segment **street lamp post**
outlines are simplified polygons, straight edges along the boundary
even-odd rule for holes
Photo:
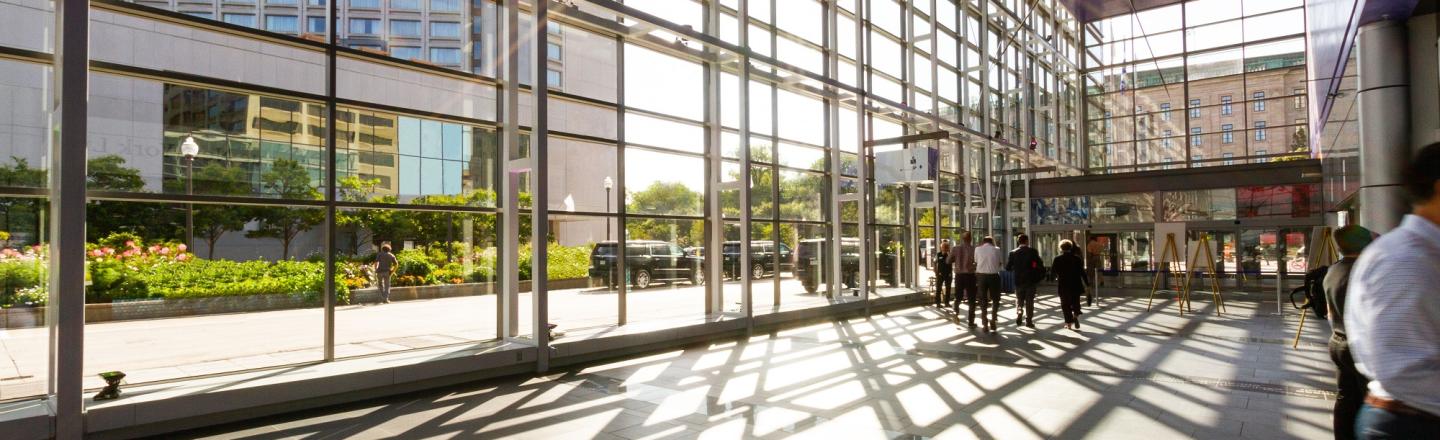
[[[195,141],[193,136],[188,136],[181,145],[180,149],[186,163],[186,196],[193,195],[193,164],[195,157],[199,151],[199,146]],[[186,222],[186,245],[192,252],[196,252],[194,245],[193,204],[187,201]]]
[[[611,200],[610,195],[614,185],[614,182],[610,176],[606,176],[603,181],[603,186],[606,193],[605,201],[606,203],[606,213],[609,214],[611,207]],[[605,233],[606,233],[606,241],[611,240],[610,231],[610,219],[607,215],[607,221]]]

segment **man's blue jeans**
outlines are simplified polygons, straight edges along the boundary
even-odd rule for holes
[[[1428,416],[1395,413],[1366,404],[1361,410],[1356,423],[1356,436],[1360,439],[1440,439],[1440,419]]]

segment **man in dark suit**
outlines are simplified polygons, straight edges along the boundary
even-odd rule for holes
[[[1058,284],[1058,295],[1061,300],[1062,312],[1067,328],[1078,330],[1079,326],[1078,320],[1080,313],[1080,297],[1090,283],[1084,263],[1080,256],[1076,255],[1076,246],[1069,240],[1063,240],[1060,245],[1061,249],[1060,255],[1054,258],[1050,269],[1056,276]]]
[[[1017,316],[1016,325],[1023,325],[1034,328],[1033,320],[1034,302],[1037,286],[1043,279],[1045,272],[1045,266],[1037,251],[1029,246],[1029,239],[1027,235],[1022,234],[1017,237],[1017,248],[1011,251],[1008,257],[1005,269],[1013,273],[1016,286],[1017,306]]]

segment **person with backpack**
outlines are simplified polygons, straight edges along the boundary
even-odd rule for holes
[[[1329,342],[1329,353],[1337,368],[1337,392],[1333,415],[1334,434],[1337,440],[1355,439],[1354,423],[1364,402],[1368,380],[1356,370],[1347,340],[1344,323],[1344,311],[1350,271],[1363,250],[1373,239],[1372,231],[1357,225],[1348,225],[1335,231],[1334,240],[1342,255],[1342,259],[1332,264],[1323,279],[1324,301],[1329,310],[1328,317],[1332,330],[1332,335]]]
[[[1044,278],[1046,271],[1043,261],[1036,250],[1030,247],[1028,235],[1020,234],[1017,238],[1017,247],[1009,253],[1005,269],[1013,273],[1016,285],[1017,313],[1016,326],[1023,325],[1034,329],[1033,319],[1035,294],[1037,286]]]

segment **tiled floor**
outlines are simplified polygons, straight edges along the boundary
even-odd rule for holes
[[[183,434],[190,437],[237,438],[541,438],[575,439],[730,438],[994,438],[1008,440],[1034,438],[1160,439],[1179,438],[1328,438],[1332,369],[1323,345],[1328,329],[1322,321],[1309,320],[1299,349],[1289,348],[1297,324],[1293,314],[1283,319],[1270,314],[1275,304],[1233,297],[1227,315],[1175,316],[1173,307],[1162,312],[1146,312],[1144,300],[1110,298],[1087,310],[1082,332],[1061,329],[1053,295],[1036,306],[1045,311],[1034,330],[1011,326],[1012,310],[1004,310],[999,335],[976,334],[931,307],[915,307],[872,317],[805,327],[674,350],[537,377],[505,379],[264,419]],[[1198,311],[1209,312],[1209,305],[1196,301]]]

